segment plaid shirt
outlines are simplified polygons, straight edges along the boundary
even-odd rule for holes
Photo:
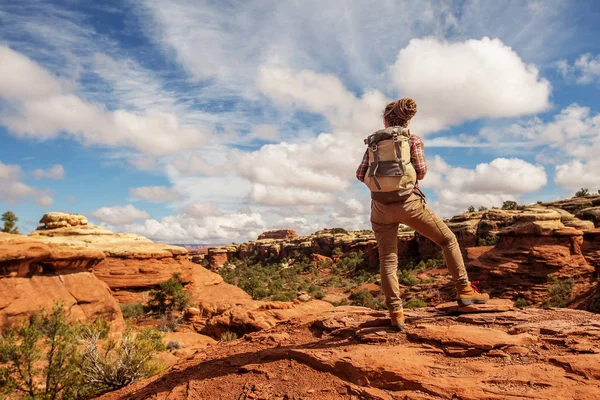
[[[418,181],[423,179],[427,171],[427,165],[424,152],[424,146],[422,141],[418,136],[411,135],[409,139],[411,158],[411,162],[416,172],[417,180],[413,192],[425,199],[424,193],[419,188]],[[362,160],[356,172],[357,179],[363,182],[367,173],[369,165],[368,149],[364,155]]]

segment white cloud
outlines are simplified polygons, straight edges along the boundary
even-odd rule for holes
[[[10,111],[0,114],[0,119],[10,132],[19,137],[30,137],[48,139],[57,137],[61,132],[65,132],[87,145],[101,145],[115,147],[132,147],[142,152],[152,154],[166,154],[199,146],[204,142],[204,132],[193,126],[184,125],[174,112],[155,110],[135,113],[120,109],[109,111],[104,105],[86,101],[78,96],[65,90],[57,79],[39,65],[23,55],[5,46],[0,46],[3,69],[7,74],[0,74],[0,96],[11,103]],[[19,76],[25,76],[22,72],[14,73],[23,70],[28,72],[27,85],[36,89],[29,89]]]
[[[582,55],[570,66],[567,60],[560,60],[557,64],[558,71],[565,77],[575,77],[576,83],[582,85],[591,84],[596,82],[600,82],[600,53],[594,57],[590,52]]]
[[[115,225],[121,225],[128,224],[140,220],[146,220],[150,218],[150,216],[147,212],[140,210],[130,204],[125,206],[103,207],[98,209],[92,213],[92,216],[98,220],[103,222]]]
[[[277,141],[278,137],[278,131],[276,126],[269,124],[260,124],[262,125],[253,126],[251,131],[251,135],[260,139],[268,141]]]
[[[539,77],[538,69],[533,65],[524,63],[516,52],[500,40],[486,38],[452,43],[431,37],[411,40],[408,46],[400,51],[395,63],[389,70],[390,76],[401,95],[414,98],[418,106],[418,112],[413,124],[416,131],[424,133],[438,130],[467,121],[482,118],[492,118],[511,117],[537,113],[549,109],[550,84],[547,80]]]
[[[445,217],[451,216],[464,211],[471,205],[491,207],[501,205],[504,200],[517,200],[519,195],[538,191],[548,183],[544,166],[534,165],[518,158],[498,158],[488,163],[480,163],[473,169],[469,169],[449,166],[441,157],[437,156],[428,163],[428,172],[425,178],[421,183],[422,187],[432,189],[436,195],[435,210]]]
[[[217,243],[238,242],[255,239],[259,234],[265,230],[266,224],[261,215],[254,213],[248,214],[236,213],[217,216],[209,216],[201,218],[192,218],[186,215],[178,215],[166,217],[160,220],[150,219],[141,224],[135,224],[119,227],[120,231],[139,234],[150,238],[156,241],[163,241],[185,243]]]
[[[188,204],[182,208],[183,213],[192,217],[199,218],[214,216],[218,217],[224,215],[224,213],[216,204],[212,203],[195,203],[191,204]]]
[[[59,180],[64,179],[64,167],[59,164],[55,164],[47,170],[40,169],[36,169],[33,174],[36,179],[48,179]]]
[[[309,205],[330,204],[334,202],[336,198],[333,194],[310,190],[291,187],[271,186],[257,183],[253,185],[249,198],[253,201],[259,204],[271,206],[284,206]]]
[[[591,192],[595,192],[600,189],[600,162],[597,159],[586,162],[582,162],[578,160],[573,160],[567,163],[558,165],[555,168],[555,174],[554,183],[559,186],[569,189],[574,190],[581,188],[588,188]]]
[[[182,200],[183,196],[179,193],[172,189],[164,186],[148,186],[146,187],[130,188],[129,193],[135,198],[145,200],[152,202],[166,202],[171,201]]]
[[[28,185],[20,181],[22,174],[21,166],[15,165],[10,165],[0,162],[0,202],[7,202],[12,204],[16,204],[28,198],[34,198],[39,206],[47,206],[52,203],[52,199],[50,195],[43,190]]]

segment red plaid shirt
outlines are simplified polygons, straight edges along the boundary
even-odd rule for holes
[[[411,162],[416,172],[417,180],[413,192],[421,197],[425,198],[424,193],[419,188],[418,181],[423,179],[427,171],[427,165],[424,152],[424,145],[421,139],[417,136],[411,135],[409,139],[411,158]],[[368,149],[364,155],[362,160],[356,172],[357,179],[363,182],[367,173],[369,165]]]

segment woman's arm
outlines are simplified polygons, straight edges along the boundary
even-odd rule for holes
[[[356,177],[359,181],[364,182],[365,177],[368,170],[369,161],[368,150],[367,150],[364,155],[362,160],[356,172]]]
[[[411,162],[416,171],[416,175],[418,180],[422,180],[424,178],[427,171],[427,165],[425,157],[424,149],[424,145],[422,141],[419,137],[411,135],[410,140]]]

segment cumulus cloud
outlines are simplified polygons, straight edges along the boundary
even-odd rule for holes
[[[546,79],[540,78],[538,69],[533,65],[524,63],[515,51],[498,39],[490,39],[486,37],[480,40],[473,39],[453,43],[430,37],[421,39],[414,39],[399,52],[395,63],[389,70],[390,76],[401,95],[416,99],[419,110],[413,124],[415,130],[424,133],[438,130],[470,120],[485,118],[511,117],[537,113],[549,108],[550,84]]]
[[[130,188],[129,193],[135,198],[157,203],[162,202],[174,201],[183,199],[182,195],[171,188],[163,186],[148,186],[144,187]]]
[[[440,214],[447,217],[462,212],[470,205],[491,207],[501,205],[504,200],[515,200],[519,195],[538,191],[547,184],[547,178],[544,166],[534,165],[518,158],[498,158],[488,163],[480,163],[473,169],[449,166],[441,157],[437,156],[430,161],[427,175],[421,183],[422,187],[432,189],[436,195],[436,208],[440,210]]]
[[[41,206],[44,207],[52,204],[52,198],[46,191],[33,187],[21,182],[22,172],[21,167],[17,165],[10,165],[0,162],[0,202],[7,202],[12,204],[16,204],[25,199],[32,198]]]
[[[204,133],[196,128],[182,123],[175,113],[167,111],[151,110],[135,113],[120,109],[110,111],[102,104],[89,102],[70,92],[67,87],[45,69],[30,59],[4,45],[0,45],[0,58],[2,62],[0,77],[0,98],[12,104],[8,111],[0,114],[0,120],[15,136],[45,139],[56,138],[62,131],[87,145],[101,145],[115,147],[132,147],[142,152],[152,154],[166,154],[199,146],[204,142]]]
[[[64,178],[64,168],[61,164],[56,164],[51,167],[47,170],[40,169],[36,169],[33,174],[36,179],[47,179],[60,180]]]
[[[586,53],[577,58],[571,66],[566,59],[561,60],[557,63],[557,67],[563,76],[568,78],[575,77],[576,83],[582,85],[591,84],[596,82],[600,82],[600,54],[594,57],[592,53]]]
[[[261,124],[256,126],[252,126],[251,135],[257,138],[268,141],[276,141],[278,138],[278,131],[276,126],[269,124]]]
[[[130,204],[125,206],[103,207],[98,209],[92,213],[93,217],[100,221],[114,225],[119,225],[130,224],[133,222],[140,220],[146,220],[150,218],[150,216],[147,212],[140,210]]]
[[[588,188],[592,193],[600,189],[600,177],[599,173],[600,169],[600,162],[597,159],[584,162],[577,160],[572,160],[566,163],[555,166],[555,172],[554,183],[559,186],[569,189],[574,190],[581,188]]]
[[[208,216],[201,218],[191,218],[186,215],[169,216],[159,220],[149,219],[142,224],[132,224],[119,227],[120,231],[139,234],[157,241],[176,243],[218,243],[237,242],[255,239],[261,232],[265,230],[266,224],[261,215],[256,213],[233,213],[219,216]]]
[[[334,202],[336,198],[333,194],[299,188],[264,185],[258,183],[253,185],[252,190],[249,196],[251,200],[261,205],[276,206],[318,205],[321,204],[330,204]]]
[[[185,205],[182,210],[184,214],[192,217],[199,218],[213,216],[221,216],[225,213],[214,203],[194,203]]]

